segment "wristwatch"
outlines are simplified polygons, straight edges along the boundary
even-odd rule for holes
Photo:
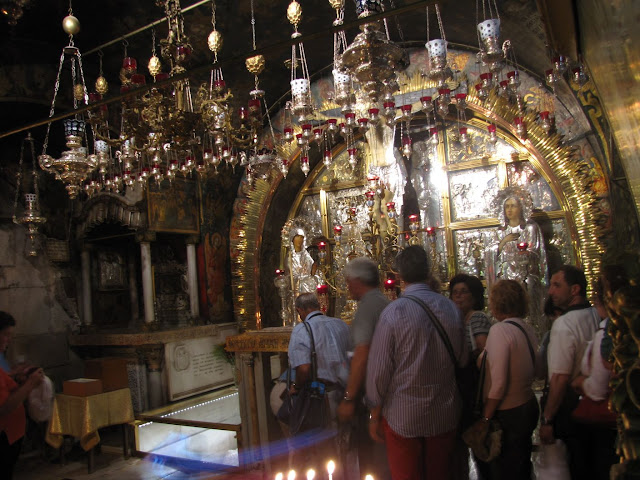
[[[348,392],[345,391],[345,393],[343,397],[343,400],[347,402],[351,402],[354,401],[354,398],[350,396]]]

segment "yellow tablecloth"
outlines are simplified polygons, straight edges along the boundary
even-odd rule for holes
[[[98,444],[100,440],[98,429],[103,427],[131,422],[134,418],[130,390],[126,388],[105,393],[85,397],[56,394],[53,411],[46,436],[46,441],[55,448],[59,448],[62,444],[64,434],[80,438],[80,444],[86,452]]]

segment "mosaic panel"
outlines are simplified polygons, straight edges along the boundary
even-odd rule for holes
[[[490,228],[459,230],[454,232],[454,251],[457,269],[457,273],[465,273],[483,278],[485,277],[485,252],[487,248],[498,241],[496,226]]]
[[[522,187],[530,193],[532,198],[533,204],[536,209],[540,209],[544,211],[553,211],[561,208],[549,185],[543,177],[537,173],[529,161],[513,162],[507,166],[507,173],[509,185],[517,185]]]
[[[356,218],[358,231],[363,231],[367,229],[368,215],[368,210],[365,204],[366,199],[364,194],[367,187],[356,187],[333,192],[327,192],[327,205],[330,235],[333,236],[333,226],[339,224],[344,226],[348,218],[347,210],[352,207],[356,207],[357,211]]]
[[[495,214],[491,208],[491,202],[498,192],[497,165],[490,166],[469,170],[456,171],[449,173],[449,184],[451,204],[451,216],[453,221],[473,220],[474,219],[491,217]]]
[[[547,254],[547,260],[549,272],[555,271],[560,265],[567,264],[575,264],[576,260],[573,250],[571,237],[566,219],[556,219],[549,221],[551,228],[546,228],[543,222],[538,221],[536,216],[536,220],[541,225],[546,244]]]
[[[305,196],[302,201],[297,213],[297,217],[303,217],[309,224],[315,226],[314,231],[321,231],[322,222],[320,202],[320,198],[319,194]]]
[[[495,145],[489,141],[488,131],[466,124],[468,140],[465,144],[462,141],[458,126],[454,124],[448,124],[446,132],[447,146],[447,156],[446,160],[447,164],[457,164],[492,156],[503,157],[508,157],[515,151],[513,147],[499,137]]]

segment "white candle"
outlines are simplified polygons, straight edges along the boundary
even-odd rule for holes
[[[332,480],[332,476],[335,470],[335,462],[332,460],[330,460],[327,465],[327,471],[329,476],[329,480]]]

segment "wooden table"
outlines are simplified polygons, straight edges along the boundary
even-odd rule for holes
[[[92,474],[94,449],[100,442],[99,429],[105,427],[115,425],[122,425],[123,431],[123,453],[125,458],[129,458],[129,444],[127,424],[134,419],[130,390],[127,388],[85,397],[57,394],[54,401],[53,411],[46,435],[46,440],[53,448],[61,448],[65,434],[80,439],[80,446],[89,453],[88,470]]]

